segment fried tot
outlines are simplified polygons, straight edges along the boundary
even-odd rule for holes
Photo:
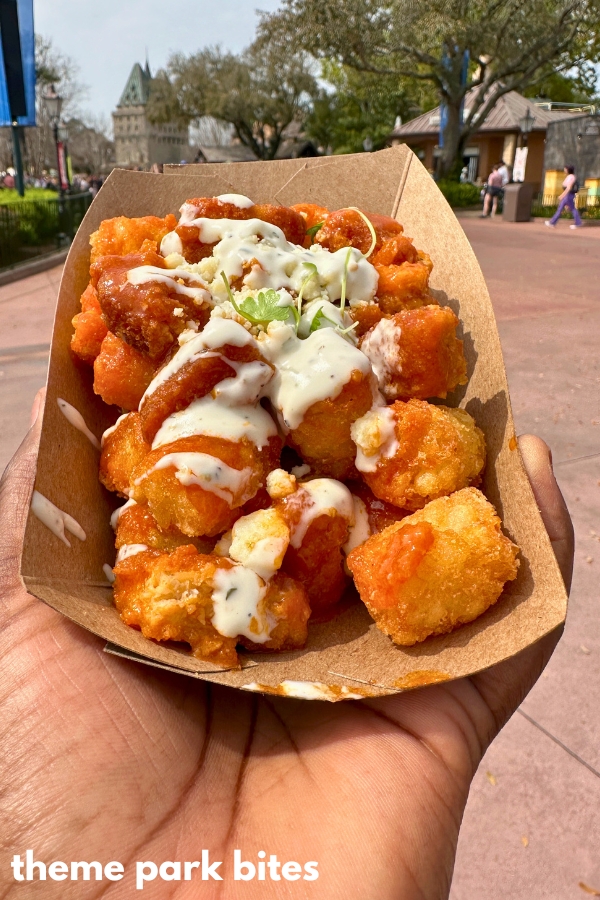
[[[81,296],[81,306],[82,312],[76,315],[72,320],[74,331],[71,341],[71,350],[82,360],[91,366],[101,350],[101,346],[108,330],[103,318],[96,290],[91,282]]]
[[[131,485],[131,478],[134,468],[139,465],[151,450],[150,444],[145,441],[142,430],[140,417],[137,412],[133,412],[121,417],[113,427],[105,432],[102,441],[99,472],[100,481],[108,490],[117,492],[124,496],[129,497]]]
[[[516,578],[518,566],[518,548],[501,532],[501,523],[493,507],[478,489],[466,488],[450,496],[433,501],[420,511],[374,535],[349,554],[347,562],[360,595],[379,628],[399,645],[412,645],[432,635],[448,633],[460,625],[473,621],[498,600],[506,582]]]
[[[370,360],[378,379],[379,387],[387,400],[415,398],[424,399],[435,397],[443,399],[459,385],[467,384],[467,368],[463,350],[463,342],[455,336],[459,320],[449,307],[426,306],[421,308],[399,312],[390,318],[382,319],[361,341],[360,348]]]
[[[118,217],[102,221],[97,231],[90,236],[91,252],[91,264],[96,263],[102,256],[122,256],[138,252],[145,241],[149,240],[158,245],[164,236],[175,228],[177,221],[174,215],[170,214],[163,218],[149,216],[137,218]]]
[[[129,501],[124,508],[116,511],[116,526],[115,545],[118,551],[123,551],[127,555],[127,548],[134,546],[141,546],[147,549],[170,552],[181,546],[193,544],[200,553],[211,553],[214,548],[215,540],[204,538],[191,538],[174,529],[163,531],[159,526],[147,507]]]
[[[126,410],[136,410],[143,395],[153,378],[155,371],[155,366],[153,362],[113,334],[108,332],[102,342],[100,353],[93,362],[94,376],[93,390],[106,404],[115,405]]]
[[[389,407],[373,409],[352,426],[352,436],[358,448],[356,465],[367,484],[378,498],[404,509],[417,510],[430,501],[470,485],[478,484],[485,462],[485,442],[484,435],[466,411],[414,400],[405,403],[397,401]]]

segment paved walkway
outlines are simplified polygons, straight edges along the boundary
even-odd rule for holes
[[[466,218],[461,221],[486,274],[502,338],[518,432],[535,431],[552,445],[557,475],[575,521],[577,537],[575,576],[566,633],[548,668],[523,705],[490,748],[474,781],[461,833],[451,900],[562,900],[590,896],[578,883],[600,890],[600,625],[598,587],[600,560],[600,291],[598,274],[600,259],[600,227],[571,232],[564,222],[553,232],[540,222],[512,225],[497,221]],[[46,353],[60,268],[0,289],[0,469],[6,464],[27,428],[31,400],[45,377]]]

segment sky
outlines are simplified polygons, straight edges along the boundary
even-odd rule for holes
[[[236,52],[251,43],[257,22],[256,9],[272,11],[280,5],[278,0],[148,0],[34,0],[34,20],[36,33],[52,40],[55,48],[73,59],[79,67],[79,80],[89,88],[80,105],[83,110],[108,116],[116,106],[132,67],[136,61],[144,64],[147,50],[152,74],[165,65],[172,51],[193,52],[208,45],[219,44]]]

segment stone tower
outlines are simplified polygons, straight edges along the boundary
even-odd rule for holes
[[[113,118],[116,164],[121,167],[150,169],[153,164],[179,163],[190,155],[188,130],[171,123],[156,125],[149,122],[146,115],[146,108],[152,87],[152,77],[148,62],[143,69],[139,63],[134,64],[116,109],[112,114]]]

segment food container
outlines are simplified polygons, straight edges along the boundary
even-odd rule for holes
[[[478,262],[456,218],[424,167],[405,145],[375,153],[301,160],[176,167],[162,175],[114,170],[92,204],[69,251],[60,288],[49,367],[48,384],[35,488],[58,508],[73,517],[86,532],[86,541],[72,537],[68,548],[34,514],[29,514],[20,571],[29,592],[106,642],[106,650],[120,656],[201,679],[248,690],[328,700],[384,695],[423,685],[470,675],[512,656],[558,626],[565,619],[567,599],[564,585],[517,448],[503,359],[492,307]],[[118,411],[105,405],[92,391],[92,369],[74,360],[70,352],[71,318],[80,310],[79,299],[88,282],[89,236],[106,217],[175,214],[187,198],[233,193],[245,194],[258,203],[320,203],[332,209],[351,206],[396,217],[419,248],[431,255],[434,267],[430,282],[433,294],[460,317],[470,383],[448,397],[447,405],[465,407],[485,433],[489,455],[482,488],[502,518],[505,532],[521,549],[518,579],[509,583],[499,601],[473,623],[411,647],[398,647],[375,626],[362,603],[356,602],[330,621],[311,626],[306,648],[291,652],[264,653],[242,652],[242,669],[224,670],[193,657],[182,645],[155,643],[123,624],[112,603],[112,592],[102,568],[115,562],[114,536],[108,518],[119,501],[102,487],[98,479],[98,451],[86,435],[67,420],[57,402],[60,398],[80,412],[92,433],[98,436],[115,421]]]

